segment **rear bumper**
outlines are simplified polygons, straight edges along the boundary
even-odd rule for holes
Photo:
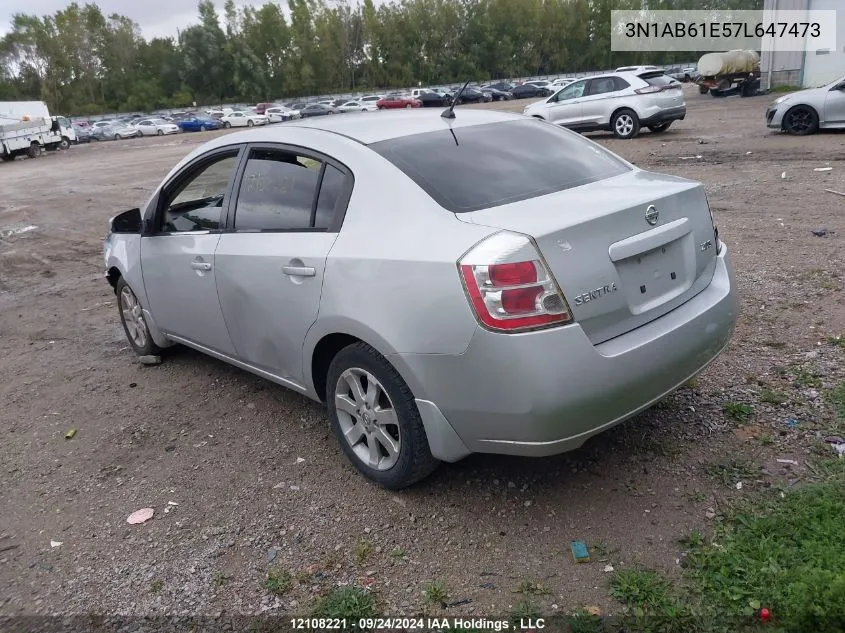
[[[711,284],[692,299],[667,314],[632,331],[598,345],[593,345],[578,324],[523,334],[501,334],[478,328],[463,355],[401,354],[397,362],[411,377],[418,396],[434,406],[462,442],[459,453],[482,452],[531,456],[546,456],[578,448],[590,437],[617,424],[654,404],[693,376],[716,358],[729,342],[738,311],[727,248],[723,246]]]
[[[684,119],[686,114],[686,105],[660,110],[648,117],[641,119],[640,123],[644,126],[653,125],[661,123]]]

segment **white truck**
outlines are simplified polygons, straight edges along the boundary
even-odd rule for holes
[[[38,101],[20,102],[0,102],[0,160],[10,161],[19,155],[26,155],[32,158],[39,156],[42,150],[68,149],[76,139],[75,131],[67,118],[59,116],[51,116],[45,103]]]

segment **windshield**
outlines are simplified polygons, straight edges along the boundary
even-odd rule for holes
[[[545,122],[528,119],[441,130],[381,141],[368,146],[401,170],[443,207],[456,213],[468,212],[515,202],[610,178],[630,170],[628,166],[609,152],[577,135]]]

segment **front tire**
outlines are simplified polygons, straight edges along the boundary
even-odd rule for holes
[[[331,425],[346,457],[365,477],[387,489],[396,490],[407,487],[431,474],[440,463],[431,454],[425,430],[411,390],[393,366],[375,350],[366,344],[360,342],[342,349],[331,362],[327,377],[326,398]]]
[[[787,111],[783,118],[783,128],[788,134],[801,136],[815,133],[818,129],[819,120],[818,115],[814,109],[808,106],[798,105]]]
[[[228,129],[232,127],[231,126],[230,121],[229,123],[228,121],[224,123],[224,128]]]
[[[58,145],[59,149],[64,150],[65,150],[69,149],[71,145],[70,140],[66,137],[62,137],[62,138]]]
[[[207,129],[205,125],[201,125],[200,130],[201,132],[205,132]]]
[[[252,127],[254,126],[254,122],[252,120],[248,120],[247,123],[247,127]]]
[[[159,129],[158,131],[157,129],[157,135],[160,136],[164,135],[164,134],[163,130]]]
[[[629,109],[622,109],[615,113],[611,120],[611,129],[616,137],[622,139],[630,139],[636,137],[639,131],[640,125],[639,120],[635,112]]]
[[[138,356],[159,355],[162,351],[153,341],[143,315],[143,311],[136,295],[121,276],[116,285],[116,292],[119,314],[128,341]]]

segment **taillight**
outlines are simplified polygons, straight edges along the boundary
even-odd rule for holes
[[[500,232],[482,241],[465,254],[457,264],[471,305],[479,321],[489,329],[510,332],[549,327],[570,323],[572,319],[568,304],[552,275],[531,239],[524,235],[507,232]]]
[[[651,86],[634,90],[636,94],[645,94],[656,93],[661,91],[664,89],[660,86],[649,85]]]

